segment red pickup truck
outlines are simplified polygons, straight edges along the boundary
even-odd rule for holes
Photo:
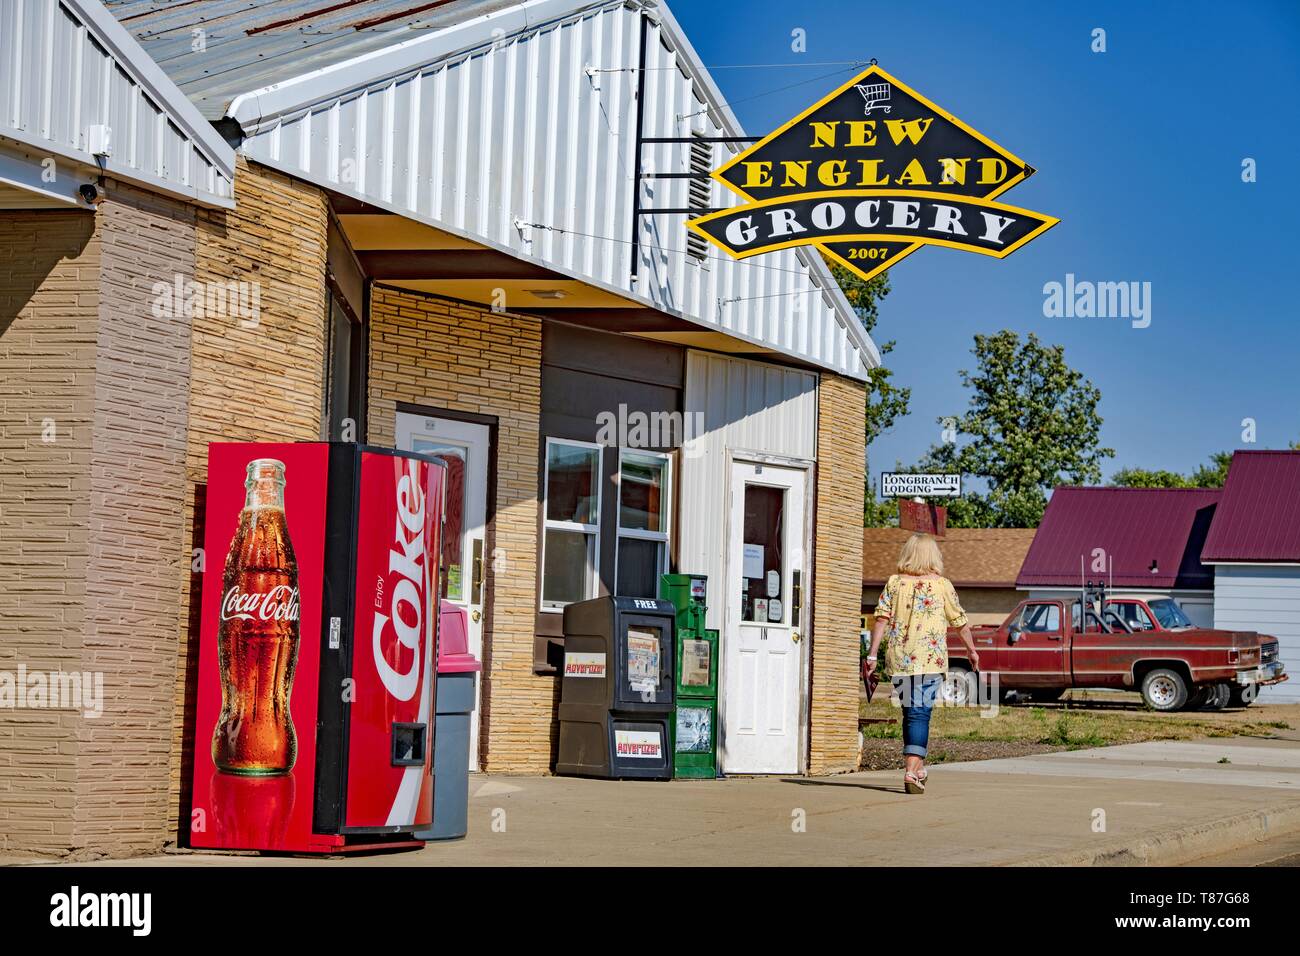
[[[1173,711],[1189,707],[1243,706],[1253,702],[1259,687],[1289,679],[1278,656],[1278,639],[1253,632],[1196,628],[1172,598],[1114,596],[1105,599],[1099,616],[1093,605],[1085,609],[1082,629],[1080,625],[1080,598],[1024,600],[1001,625],[971,628],[984,673],[997,673],[999,691],[1025,691],[1035,700],[1055,701],[1069,688],[1114,688],[1140,691],[1146,704],[1156,711]],[[948,632],[949,678],[942,693],[950,703],[962,703],[970,691],[970,663],[956,630]]]

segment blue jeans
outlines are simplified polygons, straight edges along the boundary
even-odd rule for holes
[[[893,676],[892,684],[900,699],[902,710],[902,731],[904,744],[903,753],[923,758],[927,756],[930,716],[943,680],[943,674]]]

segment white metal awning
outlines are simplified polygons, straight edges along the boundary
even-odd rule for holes
[[[97,0],[6,0],[0,4],[0,207],[65,206],[85,205],[77,191],[103,174],[206,206],[233,207],[234,152],[128,32]]]
[[[880,360],[876,348],[816,252],[794,248],[739,262],[709,250],[691,249],[681,212],[633,216],[638,189],[643,210],[690,207],[689,179],[636,180],[638,103],[644,138],[744,136],[742,129],[665,5],[621,0],[453,0],[426,23],[414,4],[376,0],[345,8],[304,0],[283,4],[216,0],[208,6],[223,70],[199,70],[164,11],[151,13],[135,0],[109,0],[116,16],[132,10],[131,24],[144,41],[188,94],[213,115],[214,101],[229,95],[224,117],[239,123],[248,157],[363,204],[367,212],[395,214],[471,242],[479,249],[527,260],[586,287],[603,312],[615,297],[629,309],[656,310],[678,323],[663,338],[704,347],[724,339],[753,352],[778,354],[861,380]],[[644,165],[657,171],[688,171],[691,149],[684,143],[652,143],[643,148]],[[399,26],[378,35],[350,21],[360,11]],[[740,199],[710,181],[708,205],[735,205]],[[710,162],[716,168],[740,146],[712,141]],[[231,76],[255,75],[263,85],[231,95]],[[283,36],[290,20],[304,49],[296,58]]]

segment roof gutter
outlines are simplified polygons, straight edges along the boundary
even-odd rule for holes
[[[597,0],[584,4],[575,4],[574,0],[529,0],[517,6],[489,13],[425,34],[237,96],[227,107],[226,115],[236,120],[247,135],[252,135],[262,126],[299,113],[322,101],[375,83],[413,73],[436,62],[472,52],[505,36],[523,32],[586,10],[615,5],[608,0]]]

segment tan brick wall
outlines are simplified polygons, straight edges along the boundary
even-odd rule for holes
[[[857,746],[859,631],[861,607],[862,521],[864,479],[865,389],[861,383],[824,373],[819,381],[814,555],[815,583],[813,599],[813,623],[810,773],[818,774],[856,770]]]
[[[31,671],[80,669],[84,628],[98,286],[101,251],[93,214],[73,211],[0,212],[0,583],[0,670],[16,673],[20,665]],[[76,737],[84,718],[74,711],[0,709],[0,849],[63,853],[75,844],[73,818],[76,799]]]
[[[195,212],[193,206],[115,184],[97,213],[102,246],[95,389],[87,585],[87,618],[82,670],[104,673],[103,716],[83,723],[78,741],[77,841],[89,855],[120,856],[158,852],[167,840],[167,795],[174,707],[176,580],[184,565],[184,465],[190,377],[190,319],[157,295],[160,288],[175,288],[175,278],[192,279],[195,265]]]
[[[505,570],[498,573],[487,560],[485,587],[492,600],[486,632],[480,752],[485,770],[508,772],[548,772],[555,725],[554,711],[555,679],[535,676],[532,669],[536,600],[541,323],[537,319],[487,311],[480,308],[377,286],[372,289],[368,424],[370,442],[393,444],[397,401],[438,408],[498,417],[495,516],[488,530],[487,555],[504,548]]]
[[[176,585],[181,597],[176,633],[175,708],[171,729],[171,771],[168,801],[168,829],[177,833],[179,808],[188,804],[191,768],[190,748],[197,663],[197,631],[191,631],[191,590],[199,580],[190,570],[195,539],[194,507],[197,488],[206,482],[207,444],[214,441],[286,441],[320,439],[325,352],[325,277],[327,204],[322,190],[239,158],[234,211],[200,210],[195,257],[197,278],[204,282],[248,282],[257,290],[260,314],[254,322],[228,309],[225,314],[193,316],[188,441],[185,459],[185,533]],[[225,555],[205,555],[206,568],[219,570]]]

